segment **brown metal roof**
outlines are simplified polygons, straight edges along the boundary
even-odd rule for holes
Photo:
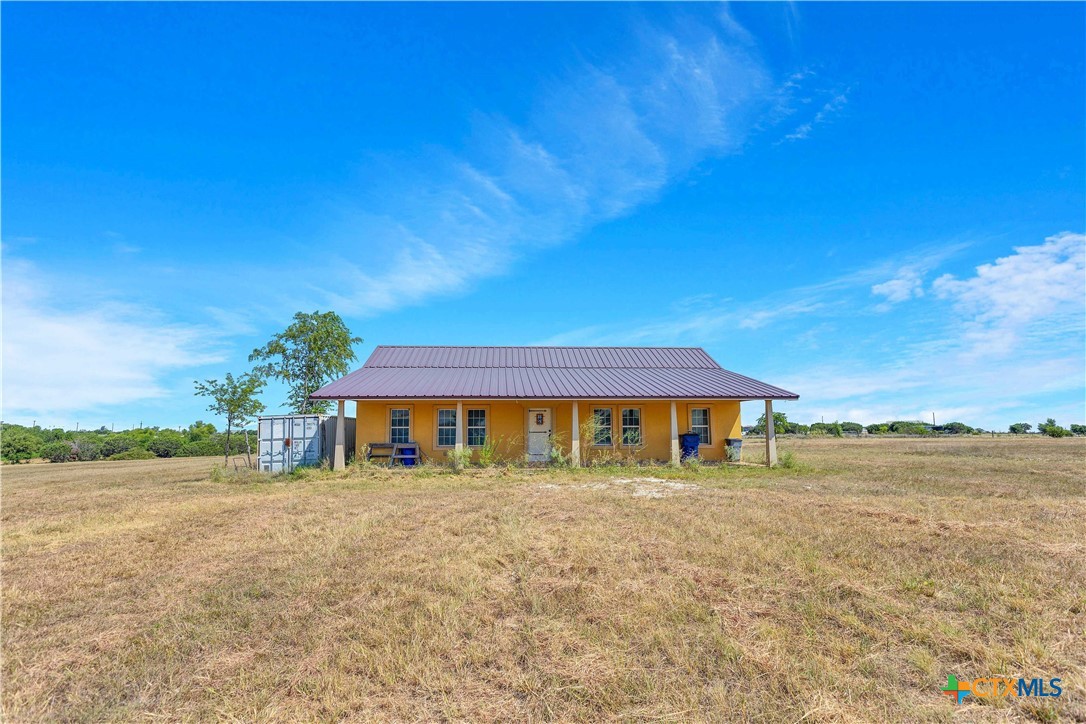
[[[663,347],[494,347],[378,346],[363,367],[321,388],[310,397],[317,399],[735,399],[798,399],[796,394],[723,369],[701,348]]]

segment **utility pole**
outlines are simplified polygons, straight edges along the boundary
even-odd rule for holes
[[[933,428],[936,424],[936,419],[934,411],[932,414],[933,422]]]

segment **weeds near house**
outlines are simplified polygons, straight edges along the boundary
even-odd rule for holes
[[[488,435],[479,450],[479,461],[481,466],[485,468],[492,467],[496,461],[497,454],[499,447],[503,441],[503,438],[496,439]]]
[[[464,447],[458,450],[452,449],[446,451],[446,457],[449,468],[455,473],[460,473],[470,466],[472,455],[471,449]]]
[[[788,469],[796,469],[800,464],[792,450],[782,450],[778,456],[778,465],[783,468]]]
[[[572,456],[564,451],[567,446],[566,439],[564,434],[555,432],[550,435],[550,443],[548,464],[553,467],[569,467],[571,464]]]

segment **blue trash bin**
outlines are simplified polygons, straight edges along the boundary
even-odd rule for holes
[[[689,458],[698,458],[698,453],[700,437],[697,433],[686,433],[679,436],[681,449],[681,459],[685,460]]]
[[[404,466],[414,466],[416,462],[416,448],[412,447],[407,447],[405,448],[400,448],[401,454],[411,456],[402,458],[400,461]]]

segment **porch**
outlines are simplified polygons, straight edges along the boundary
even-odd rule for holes
[[[693,432],[699,435],[698,456],[704,460],[726,460],[725,440],[741,438],[740,400],[476,400],[337,400],[337,415],[344,418],[346,402],[356,403],[356,449],[360,454],[374,443],[387,447],[410,443],[418,448],[416,456],[443,462],[448,451],[467,452],[477,461],[482,454],[504,462],[538,462],[550,459],[554,450],[575,466],[608,456],[680,463],[680,433]],[[337,429],[332,466],[337,470],[345,467],[345,441],[340,424]],[[775,433],[770,422],[765,441],[767,465],[773,466],[777,462]],[[772,421],[772,400],[765,400],[768,421]]]

